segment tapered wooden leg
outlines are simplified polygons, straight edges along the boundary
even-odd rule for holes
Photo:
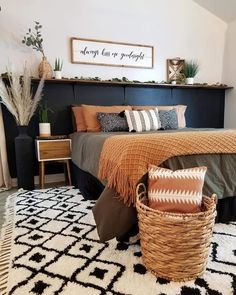
[[[64,160],[63,163],[63,168],[65,180],[66,183],[67,181],[67,163],[66,162],[68,161]]]
[[[72,185],[71,180],[70,165],[69,160],[66,161],[67,171],[69,186],[71,186]]]
[[[39,162],[39,188],[41,188],[42,182],[42,172],[41,163],[43,162]]]
[[[40,181],[39,179],[40,187],[42,190],[44,187],[45,170],[45,165],[44,161],[42,161],[39,163],[40,167],[40,171],[39,175]]]

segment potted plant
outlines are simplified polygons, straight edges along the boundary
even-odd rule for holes
[[[55,64],[54,69],[55,79],[61,79],[62,77],[62,71],[63,61],[62,61],[58,58],[55,59]]]
[[[199,65],[197,61],[192,60],[188,62],[186,61],[183,68],[183,73],[186,79],[186,84],[194,84],[194,78],[197,74],[199,70]]]
[[[39,135],[42,137],[46,137],[51,136],[51,123],[50,125],[49,120],[48,116],[49,112],[53,112],[49,107],[48,109],[47,103],[45,100],[44,104],[40,104],[39,107]]]
[[[16,166],[17,174],[18,188],[28,189],[29,190],[34,189],[34,175],[32,172],[34,169],[34,147],[32,138],[27,133],[28,125],[37,108],[37,107],[42,95],[42,91],[44,84],[44,79],[40,80],[38,87],[34,95],[31,88],[31,78],[28,70],[25,66],[23,77],[13,72],[8,71],[3,81],[0,77],[0,92],[1,102],[13,116],[17,125],[19,134],[15,139],[15,148]]]
[[[24,37],[22,41],[22,43],[26,45],[27,46],[31,47],[42,54],[42,60],[38,68],[39,78],[43,77],[48,79],[52,78],[52,68],[47,59],[44,53],[43,44],[43,40],[41,32],[42,26],[39,22],[35,21],[35,25],[33,30],[30,28]]]

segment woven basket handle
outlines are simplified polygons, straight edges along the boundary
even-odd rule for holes
[[[147,194],[146,187],[144,183],[139,183],[136,188],[136,198],[140,200],[146,198],[147,198]]]
[[[218,203],[218,199],[216,194],[212,194],[211,199],[213,200],[211,201],[215,203],[213,204],[217,204]]]

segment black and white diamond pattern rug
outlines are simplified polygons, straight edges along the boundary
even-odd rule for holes
[[[52,295],[56,294],[67,295],[147,295],[198,295],[202,294],[217,295],[221,294],[226,295],[236,294],[236,223],[231,223],[227,225],[219,224],[215,226],[210,256],[206,272],[199,278],[193,281],[182,283],[171,282],[154,276],[146,270],[142,263],[139,241],[134,240],[129,243],[119,242],[115,240],[105,243],[99,242],[91,209],[95,202],[84,200],[77,189],[69,187],[23,192],[18,193],[16,197],[15,214],[14,223],[9,216],[13,215],[12,205],[14,197],[9,197],[7,223],[2,233],[0,267],[0,294],[19,295]],[[12,234],[13,241],[8,254],[6,249]],[[6,272],[6,261],[10,258],[9,272]],[[4,291],[6,286],[8,291]]]

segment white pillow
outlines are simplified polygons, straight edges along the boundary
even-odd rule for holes
[[[146,131],[157,130],[161,128],[160,118],[159,117],[158,110],[156,107],[155,109],[147,110],[135,111],[125,110],[125,114],[129,128],[129,132],[134,131],[139,132]]]

